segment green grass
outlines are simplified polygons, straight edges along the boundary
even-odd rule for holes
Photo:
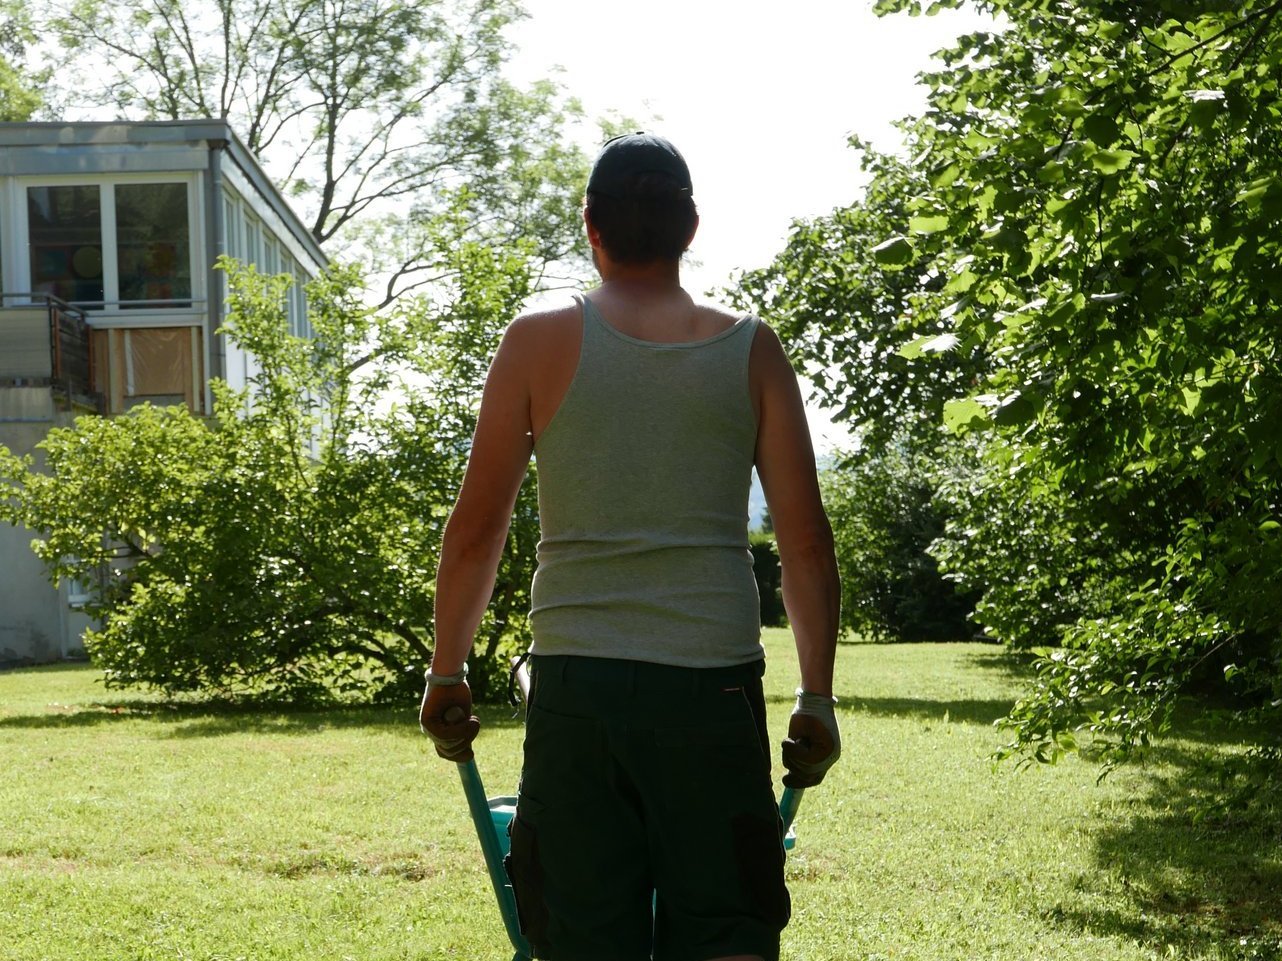
[[[60,666],[0,674],[0,960],[140,959],[398,961],[511,959],[454,770],[430,754],[416,726],[416,707],[302,712],[216,710],[103,690],[89,667]],[[798,845],[788,865],[795,917],[785,936],[786,959],[920,959],[924,961],[1130,961],[1134,959],[1278,959],[1282,950],[1282,838],[1276,819],[1196,820],[1190,800],[1213,788],[1209,759],[1241,749],[1221,731],[1192,728],[1160,743],[1147,765],[1123,768],[1097,787],[1097,768],[1076,760],[1051,768],[993,770],[987,758],[1001,737],[992,727],[1021,687],[1020,667],[994,648],[974,645],[844,646],[839,658],[844,760],[801,806]],[[520,748],[520,725],[503,709],[485,708],[477,755],[491,795],[514,791]],[[796,674],[787,633],[773,630],[767,637],[772,735],[782,737]]]

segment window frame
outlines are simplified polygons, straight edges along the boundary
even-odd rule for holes
[[[163,172],[88,174],[83,173],[41,176],[14,177],[14,193],[19,201],[13,220],[21,243],[13,253],[11,265],[20,284],[15,290],[31,293],[30,229],[27,198],[29,188],[82,186],[98,188],[101,215],[104,303],[85,308],[91,326],[97,324],[151,326],[170,326],[202,323],[207,309],[207,294],[204,264],[205,242],[205,212],[200,199],[199,173]],[[120,185],[178,183],[186,186],[189,268],[192,288],[190,300],[183,299],[187,306],[172,304],[157,307],[120,305],[118,264],[115,186]]]

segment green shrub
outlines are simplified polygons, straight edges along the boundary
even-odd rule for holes
[[[943,468],[944,454],[928,453],[901,437],[879,451],[860,450],[821,475],[821,488],[833,528],[842,576],[842,628],[883,641],[956,640],[971,636],[968,620],[974,599],[944,577],[928,549],[943,532],[945,523],[941,504],[935,500],[936,479]]]
[[[784,626],[787,620],[782,598],[781,579],[781,569],[773,535],[767,532],[755,532],[750,535],[750,548],[753,558],[754,573],[760,597],[761,622],[764,628]]]

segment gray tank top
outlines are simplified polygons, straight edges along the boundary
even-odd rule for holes
[[[541,655],[572,655],[639,660],[689,667],[727,667],[762,659],[758,595],[747,538],[748,498],[757,435],[748,382],[748,361],[758,320],[750,315],[720,334],[695,342],[666,344],[633,339],[608,324],[586,298],[578,298],[583,312],[582,344],[577,370],[562,403],[536,444],[541,537],[532,592],[533,653]]]

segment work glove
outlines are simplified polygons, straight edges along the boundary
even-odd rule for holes
[[[840,734],[834,712],[836,698],[814,694],[798,689],[796,693],[796,703],[790,719],[788,737],[782,742],[782,762],[787,771],[782,781],[786,787],[799,788],[813,787],[821,782],[825,774],[840,758]]]
[[[459,763],[465,763],[473,759],[472,743],[479,732],[479,719],[471,713],[472,697],[466,679],[466,665],[463,670],[453,675],[439,675],[428,672],[426,678],[427,682],[420,712],[420,728],[433,741],[437,753],[441,758]]]

